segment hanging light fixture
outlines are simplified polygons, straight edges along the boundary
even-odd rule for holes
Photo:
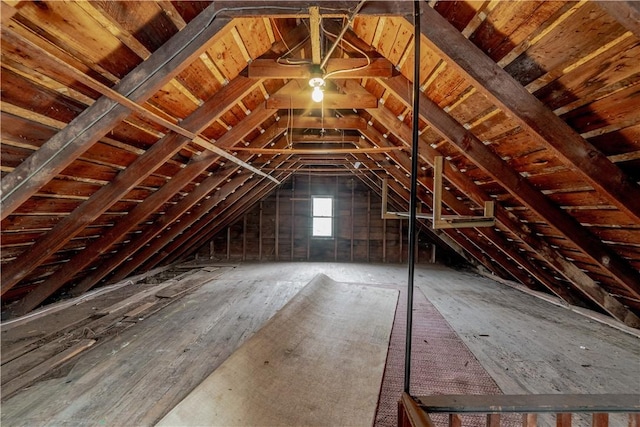
[[[315,102],[321,102],[324,97],[324,93],[323,89],[325,85],[325,82],[323,78],[319,76],[314,76],[309,81],[309,85],[313,88],[312,95],[312,100]]]

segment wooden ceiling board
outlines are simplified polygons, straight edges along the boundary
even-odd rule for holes
[[[261,18],[241,18],[235,21],[236,28],[248,54],[251,59],[255,59],[261,56],[270,49],[275,40],[275,36],[269,20],[265,23],[265,20]]]
[[[160,6],[154,2],[134,1],[107,1],[97,1],[89,3],[101,13],[110,17],[112,22],[117,23],[122,30],[130,34],[151,53],[156,50],[177,32],[180,28],[176,27],[172,20]]]
[[[545,1],[543,2],[516,2],[522,9],[518,10],[512,10],[510,16],[512,20],[519,24],[515,27],[509,22],[501,22],[498,32],[503,35],[502,40],[495,40],[493,44],[488,49],[484,49],[490,57],[497,62],[503,60],[508,55],[513,55],[514,51],[521,49],[541,31],[541,29],[550,23],[555,21],[554,17],[570,7],[570,2],[558,1]],[[492,16],[503,7],[508,5],[501,3],[492,12]],[[525,19],[520,16],[528,14]],[[511,6],[517,4],[510,1]]]
[[[104,85],[112,86],[118,81],[117,77],[107,72],[96,65],[86,61],[84,57],[77,57],[71,52],[65,51],[44,38],[40,37],[38,33],[30,30],[14,20],[3,23],[2,31],[2,40],[12,47],[10,52],[15,52],[14,60],[21,63],[21,59],[24,55],[26,67],[31,66],[42,73],[62,82],[69,79],[66,69],[72,67]],[[82,85],[77,82],[73,87],[89,96],[88,89],[82,89]]]
[[[435,6],[436,10],[451,23],[454,27],[460,31],[464,30],[467,26],[478,13],[486,7],[489,1],[457,1],[438,1]]]
[[[224,76],[229,81],[236,77],[246,66],[247,62],[243,57],[243,55],[238,45],[233,36],[229,31],[206,51],[214,63]]]
[[[591,3],[485,2],[437,2],[434,7],[494,60],[499,60],[545,102],[599,148],[625,168],[626,176],[632,177],[640,147],[634,87],[639,76],[633,53],[638,45],[622,26]],[[98,95],[70,78],[65,63],[110,86],[152,52],[160,50],[167,39],[208,5],[194,2],[107,2],[72,6],[69,23],[53,21],[38,29],[37,16],[60,16],[64,2],[45,12],[29,2],[3,30],[3,79],[2,84],[14,87],[3,95],[2,119],[16,128],[2,132],[3,174],[21,165],[23,159],[94,102]],[[240,216],[256,197],[273,187],[265,183],[251,189],[240,179],[220,186],[231,196],[214,204],[200,193],[210,181],[223,178],[227,167],[207,166],[214,175],[199,173],[170,191],[170,183],[197,157],[202,148],[188,143],[177,154],[155,166],[155,172],[120,196],[107,211],[77,230],[76,236],[27,276],[38,283],[22,301],[32,306],[56,290],[44,291],[43,284],[52,284],[56,269],[79,286],[75,293],[91,288],[112,270],[109,280],[188,254],[216,230]],[[610,306],[599,293],[622,286],[603,266],[597,266],[586,248],[570,242],[504,189],[503,183],[474,166],[474,152],[447,142],[421,118],[421,148],[428,149],[421,159],[421,199],[430,203],[430,163],[436,153],[450,157],[461,172],[448,184],[450,203],[465,212],[473,212],[490,196],[499,201],[500,232],[454,231],[449,233],[487,267],[534,287],[537,279],[560,294],[565,280],[595,284],[585,297],[619,318],[627,318],[620,306]],[[600,192],[596,192],[561,159],[520,128],[511,111],[503,111],[428,46],[422,35],[421,79],[429,96],[482,141],[492,141],[488,148],[502,156],[505,167],[540,187],[548,198],[585,225],[584,232],[607,238],[602,245],[624,248],[617,254],[630,254],[638,243],[635,225]],[[36,194],[49,194],[48,198],[33,196],[2,223],[12,235],[3,251],[19,257],[15,244],[27,245],[43,231],[53,229],[76,211],[73,199],[89,198],[157,144],[165,128],[135,113],[125,121],[115,121],[105,139],[69,165]],[[194,55],[175,78],[151,95],[150,110],[171,121],[181,121],[204,101],[217,95],[225,82],[233,83],[252,59],[277,57],[287,51],[280,38],[303,37],[307,29],[301,20],[255,17],[237,19],[223,29],[203,55]],[[258,123],[252,116],[285,84],[283,80],[264,80],[242,99],[226,98],[228,105],[215,122],[202,129],[204,136],[230,146],[259,139],[275,122],[274,115]],[[411,24],[400,17],[360,16],[344,37],[360,45],[371,43],[378,51],[368,50],[391,61],[406,78],[405,91],[411,92],[413,36]],[[365,92],[385,101],[375,110],[357,112],[380,134],[368,145],[398,145],[410,140],[411,111],[407,102],[374,78],[367,78],[358,89],[341,82],[349,96]],[[394,194],[407,197],[409,157],[407,153],[368,156],[389,169]],[[72,246],[79,242],[94,244],[111,230],[144,204],[144,217],[120,228],[123,237],[104,242],[89,264],[79,261],[88,249]],[[556,250],[581,262],[592,278],[558,258],[544,240],[560,244]],[[98,28],[87,45],[79,46],[77,40],[90,24]],[[273,168],[286,159],[263,156],[257,164]],[[36,63],[40,47],[54,56],[41,65]],[[245,125],[244,135],[231,141],[226,135]],[[95,39],[105,40],[102,50],[88,51]],[[497,246],[517,248],[513,260]],[[47,113],[47,103],[61,107],[57,115]],[[618,274],[625,257],[614,261],[613,274]],[[579,301],[585,296],[564,293],[563,299]],[[541,236],[528,236],[521,227],[528,225]],[[612,276],[602,286],[591,279]],[[135,265],[126,265],[123,260],[135,255]],[[362,56],[350,48],[337,53]],[[27,101],[19,97],[23,87],[30,95]],[[151,207],[155,193],[166,194]],[[200,214],[186,216],[181,214],[196,209]],[[37,73],[29,74],[29,65],[37,67]],[[26,231],[21,237],[16,227],[26,227]],[[208,224],[210,232],[196,234]],[[552,275],[562,276],[554,286]],[[310,56],[309,48],[297,54]],[[596,28],[607,34],[599,38]]]
[[[173,81],[170,81],[150,98],[149,102],[162,111],[169,112],[175,117],[182,118],[186,117],[197,109],[201,101],[185,90],[180,90],[185,87]]]
[[[12,71],[3,68],[1,74],[1,82],[3,89],[1,95],[2,101],[37,113],[48,115],[49,117],[66,123],[72,120],[84,110],[87,106],[58,92],[39,86],[17,74]]]
[[[464,93],[468,90],[469,84],[462,76],[450,67],[445,65],[440,65],[437,70],[435,77],[427,80],[429,83],[423,92],[439,106],[444,107],[451,105]],[[428,49],[426,46],[420,48]]]
[[[572,64],[584,56],[586,52],[590,53],[620,36],[626,31],[617,21],[604,13],[595,3],[587,2],[574,5],[574,13],[564,19],[538,39],[528,50],[504,69],[522,84],[526,85],[555,69],[561,70]],[[571,46],[567,46],[567,38],[572,40]]]
[[[640,85],[635,85],[619,91],[605,98],[598,100],[567,113],[560,116],[564,120],[580,133],[584,133],[591,132],[600,128],[611,127],[616,130],[636,125],[640,123],[640,114],[638,114],[638,104],[640,101]]]
[[[491,113],[495,110],[495,106],[488,101],[486,97],[470,88],[467,88],[467,92],[462,93],[460,97],[451,105],[447,107],[447,112],[459,122],[463,124],[467,123],[472,124],[476,122],[480,122]]]
[[[598,99],[609,94],[610,88],[618,89],[616,84],[624,81],[640,72],[640,66],[637,59],[640,54],[640,44],[636,38],[630,36],[579,66],[564,74],[552,82],[536,90],[534,94],[550,108],[554,110],[576,101],[591,98]]]
[[[92,18],[76,3],[46,2],[27,2],[19,4],[18,13],[13,19],[30,28],[63,50],[72,52],[73,56],[85,58],[91,63],[120,79],[141,62],[141,58]]]
[[[469,38],[473,43],[487,53],[494,61],[498,61],[506,52],[496,49],[500,46],[508,43],[512,47],[518,44],[520,39],[511,40],[512,34],[523,25],[527,24],[540,6],[540,2],[499,2],[493,9],[488,12],[486,17]],[[535,26],[530,26],[531,31],[535,29]],[[498,51],[498,56],[494,53]]]
[[[202,100],[206,100],[214,96],[222,86],[222,82],[220,82],[212,72],[210,68],[201,57],[194,61],[179,74],[176,78],[195,98]],[[208,56],[205,55],[206,60],[209,61]],[[210,66],[216,66],[212,64]]]
[[[29,32],[24,32],[30,37],[24,37],[16,31],[11,31],[3,26],[1,30],[2,58],[3,67],[5,65],[24,72],[31,69],[39,74],[31,79],[36,79],[45,76],[50,80],[58,83],[64,88],[76,92],[92,99],[96,99],[101,95],[94,90],[82,84],[68,74],[67,68],[72,67],[101,83],[111,85],[111,81],[94,72],[76,59],[70,56],[66,56],[60,51],[52,48],[53,53],[36,42],[41,39],[37,39]]]

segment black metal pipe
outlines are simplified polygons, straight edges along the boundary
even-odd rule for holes
[[[420,63],[420,1],[414,1],[414,66],[413,89],[412,134],[411,178],[408,237],[408,274],[406,330],[405,359],[404,392],[410,395],[411,354],[413,311],[414,278],[415,262],[416,236],[417,189],[418,173],[418,149],[419,127]]]

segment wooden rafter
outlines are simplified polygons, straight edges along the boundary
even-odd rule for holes
[[[157,142],[117,176],[115,180],[102,187],[70,214],[57,223],[52,229],[2,271],[2,294],[10,289],[42,262],[76,235],[89,224],[153,172],[158,166],[163,164],[188,143],[190,139],[175,133],[169,133]],[[228,86],[221,91],[230,96],[228,103],[221,103],[218,97],[213,98],[194,113],[183,121],[181,125],[188,130],[198,134],[236,102],[235,96],[244,96],[253,89],[255,82],[247,79],[239,79],[236,84]]]
[[[393,66],[387,59],[381,58],[375,58],[368,60],[365,58],[332,58],[327,61],[326,73],[339,72],[336,77],[341,79],[348,78],[366,78],[371,77],[385,78],[393,76]],[[305,79],[309,79],[312,75],[314,66],[305,64],[295,65],[278,64],[275,60],[267,59],[255,59],[248,67],[248,77],[252,78]]]
[[[422,32],[426,37],[425,41],[429,47],[439,53],[446,60],[448,64],[472,82],[477,90],[486,96],[514,118],[520,125],[543,144],[553,150],[556,154],[574,167],[593,187],[606,196],[621,210],[637,221],[640,221],[640,186],[628,179],[620,169],[564,122],[464,36],[434,9],[425,7],[421,16]]]
[[[223,10],[220,15],[235,18],[256,16],[265,17],[276,17],[285,18],[289,17],[300,18],[307,18],[309,14],[309,2],[289,0],[285,2],[269,0],[250,0],[249,7],[238,7],[238,2],[231,0],[215,2],[219,10]],[[397,1],[368,1],[361,9],[358,14],[376,16],[409,16],[413,11],[413,2],[405,0]],[[323,18],[334,17],[342,18],[349,15],[357,6],[360,1],[321,1],[320,12]]]
[[[314,117],[294,115],[296,116],[283,115],[278,122],[278,126],[282,128],[297,129],[328,129],[351,130],[358,130],[365,129],[367,126],[366,120],[358,116],[340,117]]]
[[[216,188],[228,178],[231,172],[226,171],[222,176],[214,175],[208,178],[194,190],[166,211],[163,216],[148,227],[140,234],[135,237],[128,245],[120,250],[102,264],[101,268],[84,278],[74,289],[74,294],[78,295],[90,289],[117,267],[173,223],[182,215],[191,209],[195,204],[204,199],[211,190]],[[265,146],[274,138],[280,135],[282,131],[273,126],[253,142],[257,146]],[[233,134],[228,137],[229,144],[237,140],[241,133]],[[244,126],[242,133],[247,132],[252,128],[253,124]],[[206,201],[201,204],[203,210],[208,205]],[[184,225],[185,221],[181,221],[180,226]]]
[[[457,122],[423,94],[420,103],[421,117],[432,125],[437,132],[460,148],[462,153],[487,172],[524,204],[541,215],[551,225],[557,228],[587,254],[593,256],[597,263],[606,259],[609,272],[619,274],[615,277],[633,292],[638,292],[634,284],[640,283],[637,272],[615,253],[594,237],[570,216],[553,204],[521,176],[504,164],[504,161],[491,151],[469,131]],[[593,280],[570,263],[558,261],[564,258],[542,241],[535,241],[536,251],[587,296],[617,318],[630,324],[637,323],[637,317],[616,300],[607,296],[605,291]],[[392,91],[405,102],[411,102],[406,88],[406,82],[399,77],[379,82]],[[394,125],[388,118],[384,124],[395,133],[398,128],[405,127],[399,120]],[[381,117],[382,112],[372,111],[372,115]],[[428,161],[433,165],[433,157]],[[433,151],[425,147],[426,152]]]
[[[324,100],[320,103],[313,102],[311,98],[311,89],[306,92],[287,94],[276,94],[270,97],[266,102],[267,108],[276,109],[309,109],[314,108],[335,109],[354,109],[377,108],[378,102],[377,98],[371,94],[362,94],[358,96],[349,96],[342,94],[333,93],[326,91],[324,95]]]
[[[504,245],[496,244],[504,238],[491,228],[483,228],[476,230],[465,229],[457,230],[447,229],[445,235],[452,239],[466,250],[479,262],[492,271],[496,272],[496,266],[503,273],[495,273],[502,277],[512,276],[523,283],[535,289],[537,284],[531,278],[545,277],[525,257],[518,253],[513,254],[505,252],[506,241]],[[394,162],[399,165],[401,170],[394,168],[388,168],[387,173],[396,180],[403,183],[402,191],[394,182],[389,181],[389,188],[399,195],[403,190],[407,193],[402,197],[408,202],[408,179],[406,175],[410,169],[410,161],[407,155],[398,155],[392,157]],[[447,190],[444,194],[444,203],[457,213],[468,215],[472,214],[472,210]],[[362,133],[375,146],[389,144],[388,140],[371,127]],[[433,191],[433,180],[422,178],[418,182],[429,191]],[[521,263],[526,266],[525,270],[529,272],[536,272],[529,277],[513,263]],[[427,194],[422,194],[422,201],[428,204],[432,203]],[[485,235],[487,239],[477,239],[477,232]],[[487,242],[494,242],[493,246]]]
[[[241,186],[236,186],[231,193],[219,204],[213,204],[208,200],[182,217],[176,226],[164,233],[149,246],[141,249],[126,263],[121,265],[114,275],[115,279],[126,277],[133,271],[147,262],[152,258],[160,259],[165,258],[170,254],[173,258],[178,256],[177,251],[181,252],[187,250],[185,246],[192,247],[196,241],[202,238],[204,234],[208,234],[207,228],[212,220],[218,221],[222,219],[220,215],[231,209],[236,217],[242,210],[242,203],[246,202],[248,194],[266,189],[270,191],[275,187],[271,181],[257,178]],[[286,172],[276,175],[278,179],[283,181],[291,174]],[[286,157],[276,162],[276,164],[286,161]]]
[[[396,150],[403,150],[405,147],[386,147],[360,148],[347,149],[343,148],[328,148],[310,149],[290,148],[286,147],[281,149],[267,148],[232,147],[229,151],[245,151],[254,154],[269,154],[273,155],[278,154],[294,154],[315,155],[338,154],[356,154],[360,153],[364,154],[377,153],[385,153]]]
[[[492,228],[482,227],[470,233],[464,230],[460,231],[475,245],[482,250],[488,250],[488,254],[503,268],[523,283],[529,286],[536,286],[517,268],[513,269],[511,259],[524,270],[558,296],[568,301],[575,301],[574,297],[568,292],[555,284],[555,279],[531,263],[531,260],[516,251],[512,251],[509,244],[505,241],[503,236]],[[385,109],[373,110],[373,117],[393,130],[394,134],[407,144],[411,137],[411,130],[390,114],[384,115]],[[473,211],[449,192],[445,191],[443,195],[444,204],[448,206],[458,215],[474,215]],[[464,179],[463,175],[448,167],[447,173],[451,181],[457,184],[463,192],[478,192],[477,187],[474,183],[469,182],[465,185],[460,185],[460,178]],[[371,128],[362,133],[377,146],[389,144],[388,140]],[[421,147],[420,154],[424,160],[432,164],[439,153],[427,146]],[[392,159],[403,167],[406,174],[409,170],[409,159],[396,156]],[[489,250],[477,240],[477,232],[483,236],[496,247]],[[418,181],[432,193],[434,189],[434,181],[423,178]],[[488,260],[477,254],[473,256],[488,267],[492,264]],[[475,199],[479,204],[491,199],[485,196],[481,201]],[[401,175],[397,179],[407,180],[406,176]],[[457,234],[446,231],[452,236]],[[511,222],[506,221],[507,228]],[[398,123],[397,127],[392,120]],[[395,168],[389,168],[392,172]],[[428,204],[433,203],[429,199]]]
[[[636,37],[640,38],[640,4],[638,1],[624,0],[613,1],[601,0],[596,0],[600,8],[604,9],[607,13],[613,17],[621,24],[630,31],[634,33]]]
[[[171,256],[163,258],[159,252],[150,254],[142,270],[146,270],[152,265],[158,265],[161,261],[170,263],[182,258],[196,250],[209,240],[218,232],[245,212],[253,205],[272,191],[275,187],[270,183],[263,180],[245,188],[241,188],[225,201],[223,206],[202,216],[189,228],[174,240],[168,243],[162,250],[163,254]],[[278,176],[283,181],[293,174],[289,172],[281,172]]]
[[[70,164],[130,113],[129,109],[108,98],[103,96],[60,131],[10,173],[2,179],[0,186],[2,193],[0,209],[0,218],[4,219],[66,167]],[[145,101],[207,49],[215,36],[229,21],[222,18],[213,19],[216,7],[211,5],[159,49],[147,60],[142,63],[112,89],[138,103]]]
[[[102,236],[88,244],[82,252],[74,256],[57,271],[26,296],[13,310],[15,314],[20,315],[26,313],[34,308],[66,283],[80,271],[87,266],[139,224],[143,222],[145,218],[154,212],[196,177],[202,173],[220,158],[219,154],[209,151],[196,156],[170,180],[141,203],[134,207],[126,216],[122,218]],[[217,141],[221,148],[235,143],[238,138],[242,138],[256,126],[266,120],[273,112],[260,107],[252,113],[251,119],[247,118],[245,124],[238,126]],[[230,104],[220,104],[217,95],[209,103],[204,105],[189,118],[185,120],[187,126],[194,121],[203,121],[201,126],[205,126],[216,119],[223,112],[236,102],[236,98],[227,98]],[[253,87],[251,82],[242,78],[227,85],[231,93],[245,93]],[[214,105],[216,110],[211,110]],[[81,291],[77,287],[76,292]]]

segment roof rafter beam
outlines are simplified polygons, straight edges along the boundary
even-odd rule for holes
[[[564,235],[586,254],[609,270],[613,276],[632,292],[637,294],[635,287],[640,281],[638,274],[626,261],[593,236],[572,217],[553,204],[524,178],[508,167],[502,159],[490,150],[476,137],[445,112],[425,95],[421,93],[420,108],[420,115],[442,136],[459,148],[462,154],[487,173],[515,197]],[[608,294],[592,279],[543,241],[530,236],[525,242],[533,246],[537,253],[593,301],[619,320],[629,324],[638,322],[638,318],[629,310]],[[405,78],[399,76],[379,82],[406,103],[410,101],[410,95],[407,91]],[[518,228],[506,221],[505,215],[498,215],[498,220],[519,236]],[[397,124],[386,123],[394,133],[405,125],[396,119]],[[373,110],[371,115],[382,114]],[[433,165],[433,159],[429,159],[429,163]],[[496,214],[501,214],[499,207]],[[427,153],[435,150],[427,149]]]
[[[286,2],[269,0],[246,0],[242,3],[244,7],[238,7],[238,2],[233,0],[221,1],[216,1],[217,8],[221,11],[221,16],[233,18],[258,16],[263,17],[286,18],[284,17],[309,18],[309,1],[301,1],[287,0]],[[384,1],[377,0],[366,2],[359,12],[360,15],[386,16],[410,16],[413,11],[413,2],[409,0]],[[333,1],[329,0],[319,2],[320,8],[320,14],[323,18],[334,17],[348,17],[357,6],[360,1]]]
[[[361,117],[357,116],[339,117],[314,117],[297,115],[291,116],[287,114],[281,115],[277,126],[282,128],[295,129],[328,129],[351,130],[355,130],[366,129],[367,125],[366,121]]]
[[[163,231],[167,232],[166,228],[171,226],[182,215],[203,199],[202,205],[206,205],[210,199],[205,199],[212,189],[217,188],[231,175],[225,171],[221,178],[217,173],[206,179],[191,192],[167,210],[163,216],[145,229],[142,233],[135,236],[129,244],[121,249],[102,264],[101,268],[86,276],[72,291],[74,295],[79,295],[90,289],[112,271],[117,268],[138,250]],[[273,125],[251,143],[257,146],[264,146],[283,133]],[[237,143],[239,135],[230,134],[229,138],[230,143]],[[248,133],[253,129],[253,125],[246,125],[243,129]],[[236,172],[235,168],[232,173]]]
[[[2,193],[0,205],[0,218],[4,219],[77,158],[121,121],[130,114],[130,110],[107,97],[103,96],[79,115],[0,181],[0,188]],[[229,21],[224,18],[216,18],[216,5],[212,4],[185,27],[119,82],[113,89],[117,92],[137,103],[143,102],[179,73],[204,51],[219,32]]]
[[[463,35],[434,9],[424,8],[421,16],[423,41],[446,60],[448,64],[473,84],[475,88],[516,120],[526,131],[552,150],[569,164],[596,189],[610,199],[612,203],[635,220],[640,222],[640,186],[629,179],[623,171],[557,116]]]
[[[384,78],[392,77],[394,73],[393,64],[384,58],[374,58],[369,60],[366,58],[332,58],[327,61],[326,73],[339,72],[336,76],[341,79],[350,78],[360,79],[373,77]],[[249,78],[290,79],[308,79],[312,77],[314,72],[312,64],[287,65],[279,63],[271,59],[257,59],[248,65],[247,70],[247,74]]]
[[[518,264],[534,278],[547,287],[555,294],[572,302],[576,300],[567,292],[561,288],[554,285],[554,281],[551,277],[536,266],[532,264],[530,260],[518,252],[510,250],[508,245],[503,236],[496,232],[493,228],[482,227],[475,230],[462,232],[471,239],[474,245],[479,245],[477,234],[482,235],[496,247],[499,251],[491,250],[487,253],[501,266],[524,284],[535,288],[536,283],[532,282],[526,275],[516,269],[511,268],[511,262],[506,260],[510,258]],[[396,129],[391,131],[408,146],[407,138],[411,137],[410,129],[392,116],[390,112],[386,115],[380,110],[374,110],[372,116],[386,127]],[[449,192],[445,191],[443,195],[443,202],[457,214],[468,216],[477,214]],[[390,145],[389,141],[372,128],[362,133],[377,146]],[[409,169],[409,157],[395,156],[394,160],[408,173]],[[418,181],[433,194],[435,184],[433,179],[424,177]],[[400,128],[394,126],[394,119],[403,127]],[[450,172],[455,172],[450,167],[446,169]],[[432,204],[432,200],[428,200],[428,204]],[[398,129],[404,129],[400,133]],[[420,156],[424,158],[422,152]]]
[[[167,233],[163,233],[152,245],[139,251],[128,264],[123,264],[114,277],[125,277],[133,271],[131,267],[147,270],[150,265],[156,265],[160,262],[169,263],[178,258],[184,253],[200,246],[196,243],[203,240],[205,236],[210,234],[209,229],[214,221],[223,221],[230,216],[237,215],[245,209],[245,204],[254,198],[262,191],[267,192],[275,188],[272,182],[257,179],[239,187],[219,205],[202,208],[198,207],[196,211],[191,213]],[[285,172],[275,176],[283,182],[292,174]],[[275,161],[278,166],[288,159],[284,157]]]
[[[211,151],[206,151],[196,156],[170,180],[147,198],[130,210],[128,214],[117,221],[115,225],[97,239],[90,242],[83,251],[74,256],[57,271],[22,299],[12,310],[14,315],[21,315],[29,312],[80,272],[114,244],[122,239],[126,234],[159,208],[200,174],[220,159],[220,155]],[[217,141],[221,148],[233,144],[253,130],[254,126],[264,121],[274,113],[259,106],[252,114],[252,119],[247,118]],[[212,115],[209,108],[200,108],[192,115],[200,115],[210,121],[214,121],[217,115]],[[236,85],[232,82],[229,86],[237,88],[246,86],[245,92],[253,86],[247,86],[245,81],[241,78]],[[216,95],[214,103],[219,111],[225,111]],[[84,292],[82,288],[76,288],[73,293]]]
[[[537,287],[535,282],[515,265],[504,252],[499,245],[489,244],[490,239],[478,239],[478,232],[489,232],[494,231],[469,229],[463,230],[449,230],[445,233],[463,247],[477,260],[493,272],[498,267],[506,273],[533,288]],[[409,181],[407,175],[411,169],[408,155],[401,153],[394,153],[390,158],[399,165],[401,170],[389,167],[388,174],[396,180],[403,183],[404,190],[408,191]],[[471,214],[471,210],[447,190],[443,198],[446,205],[456,212]],[[391,143],[374,128],[370,127],[363,134],[369,143],[375,146],[385,146]],[[419,193],[420,200],[428,205],[432,204],[431,196],[423,190],[433,191],[433,178],[422,177],[418,181],[422,189]],[[389,187],[397,193],[401,190],[395,181],[389,181]],[[364,146],[365,142],[360,143]]]
[[[14,286],[57,250],[62,247],[70,240],[148,176],[190,142],[190,138],[170,132],[154,144],[125,169],[120,172],[113,181],[102,187],[72,212],[57,223],[50,231],[40,238],[26,251],[2,269],[2,294]],[[227,97],[228,103],[221,102],[217,96],[213,97],[184,120],[181,125],[186,129],[198,134],[236,102],[236,96],[244,96],[254,88],[255,84],[253,80],[242,78],[222,89],[218,92]]]
[[[357,96],[351,96],[329,92],[325,92],[323,101],[316,103],[311,99],[311,95],[310,90],[302,93],[283,94],[279,93],[275,94],[265,101],[267,108],[276,109],[301,109],[318,108],[318,106],[325,109],[356,109],[377,108],[378,104],[377,98],[371,94],[361,94]]]
[[[640,4],[638,1],[620,0],[615,1],[607,0],[596,0],[597,5],[604,10],[626,28],[640,38]]]
[[[229,200],[226,206],[221,207],[220,211],[212,212],[202,218],[188,230],[167,244],[163,251],[155,253],[143,266],[142,270],[147,270],[163,261],[162,254],[170,254],[169,263],[186,258],[209,240],[227,225],[235,221],[245,212],[275,188],[268,183],[263,181],[258,183],[251,189],[245,189],[233,195],[233,199]],[[292,172],[283,172],[279,174],[283,181],[292,176]],[[201,232],[206,229],[206,233]]]

